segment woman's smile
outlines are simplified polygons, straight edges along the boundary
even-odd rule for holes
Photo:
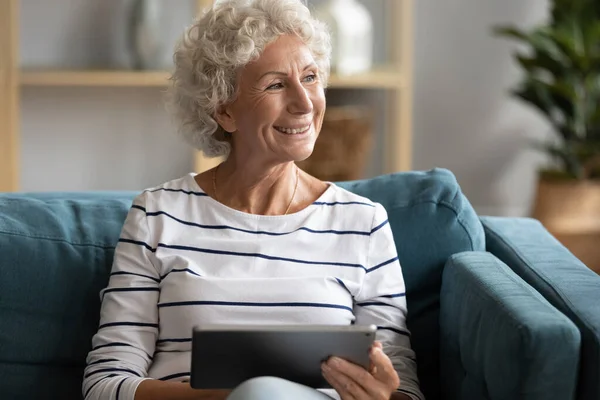
[[[305,136],[310,133],[310,128],[312,127],[312,123],[310,123],[306,125],[302,125],[284,126],[286,127],[280,126],[274,126],[275,130],[276,130],[281,133],[288,135],[301,136]]]

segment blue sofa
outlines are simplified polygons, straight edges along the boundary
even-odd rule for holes
[[[408,324],[417,356],[421,386],[428,399],[586,399],[600,399],[600,277],[588,269],[562,246],[535,220],[478,217],[461,192],[454,176],[448,170],[436,169],[430,171],[392,174],[368,180],[341,183],[345,188],[383,204],[388,212],[407,286]],[[90,192],[86,193],[32,193],[0,194],[0,399],[81,399],[81,380],[86,357],[99,320],[99,292],[107,283],[114,250],[126,214],[136,192]]]

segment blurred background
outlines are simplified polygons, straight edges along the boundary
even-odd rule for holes
[[[531,143],[556,137],[557,122],[548,117],[556,110],[544,112],[509,93],[521,83],[527,70],[515,60],[515,52],[530,48],[528,41],[512,41],[493,32],[496,27],[510,25],[529,33],[538,26],[554,24],[552,9],[565,1],[524,0],[308,0],[309,7],[330,24],[337,47],[331,84],[327,90],[328,116],[314,156],[301,166],[324,179],[340,180],[366,178],[390,172],[441,167],[451,169],[478,214],[506,216],[537,216],[546,218],[550,227],[557,217],[546,208],[564,209],[572,205],[539,206],[540,170],[555,153],[536,150]],[[204,159],[178,137],[162,102],[174,43],[196,13],[212,0],[52,0],[0,0],[2,95],[0,111],[0,156],[0,191],[140,190],[212,166],[215,161]],[[576,175],[569,183],[586,181],[585,192],[595,189],[583,218],[579,209],[568,215],[567,231],[599,232],[600,196],[589,180]],[[571,190],[546,195],[553,204]],[[587,50],[599,53],[600,37]],[[576,185],[576,198],[582,200],[581,185]],[[577,218],[588,221],[583,229]]]

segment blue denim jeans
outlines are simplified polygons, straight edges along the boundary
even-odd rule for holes
[[[331,400],[331,397],[315,389],[296,383],[279,378],[273,377],[259,377],[247,380],[234,389],[227,398],[227,400],[321,400]]]

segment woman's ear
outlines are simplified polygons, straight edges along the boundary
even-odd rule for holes
[[[221,105],[223,106],[219,106],[215,112],[214,117],[220,126],[227,132],[232,133],[236,131],[237,129],[235,120],[231,112],[230,107],[226,105]]]

